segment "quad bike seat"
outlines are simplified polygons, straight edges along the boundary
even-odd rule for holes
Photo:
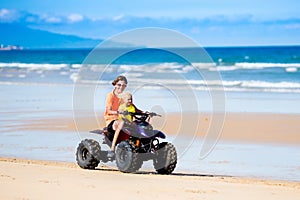
[[[98,129],[90,131],[90,133],[93,133],[102,135],[106,136],[103,138],[103,142],[101,143],[105,144],[108,144],[110,146],[112,142],[113,138],[113,134],[109,133],[107,129],[107,127],[102,128],[104,129]]]

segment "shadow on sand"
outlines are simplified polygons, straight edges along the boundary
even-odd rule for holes
[[[193,177],[211,177],[220,178],[231,177],[233,176],[225,175],[218,175],[204,174],[200,174],[184,172],[177,172],[175,173],[174,173],[166,175],[165,176],[176,176]],[[130,174],[143,175],[158,175],[163,176],[165,175],[159,174],[154,171],[145,171],[141,170]],[[99,167],[94,170],[103,171],[107,171],[111,172],[124,173],[122,172],[115,168]]]

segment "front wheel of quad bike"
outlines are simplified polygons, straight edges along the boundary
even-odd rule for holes
[[[98,142],[94,140],[90,139],[89,139],[82,140],[77,149],[76,156],[77,163],[81,168],[86,169],[95,169],[98,165],[100,161],[99,156],[101,152],[101,148]]]
[[[156,153],[156,155],[154,159],[153,160],[153,164],[156,171],[160,174],[171,174],[174,170],[176,166],[177,162],[177,155],[175,147],[170,143],[164,142],[159,145],[159,149]]]
[[[128,141],[122,141],[117,145],[115,153],[116,161],[117,166],[120,171],[128,173],[135,172],[141,168],[143,162],[140,160],[138,155],[134,150]]]

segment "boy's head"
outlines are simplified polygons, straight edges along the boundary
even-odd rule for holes
[[[127,105],[125,106],[127,106],[131,105],[133,101],[132,100],[132,94],[129,92],[127,91],[122,93],[118,96],[121,100],[121,104],[123,104],[123,103]]]

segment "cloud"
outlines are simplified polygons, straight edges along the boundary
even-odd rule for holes
[[[295,29],[296,31],[296,29],[299,30],[300,30],[300,23],[295,23],[291,24],[285,25],[285,28],[288,29]]]
[[[13,22],[19,19],[19,14],[16,10],[2,9],[0,11],[0,22]]]
[[[68,16],[67,17],[69,21],[69,22],[74,23],[82,21],[84,18],[82,15],[78,14],[71,14]]]
[[[45,17],[41,18],[44,23],[57,24],[62,22],[63,21],[62,18],[55,16],[43,16]]]
[[[0,17],[2,18],[6,16],[10,13],[10,11],[6,9],[1,9],[0,12]]]
[[[168,27],[173,26],[189,27],[190,28],[198,26],[231,26],[243,24],[261,24],[265,25],[280,24],[299,24],[300,19],[290,19],[274,20],[264,21],[254,20],[254,16],[249,14],[233,15],[215,15],[203,18],[170,18],[164,17],[158,18],[144,17],[140,17],[125,15],[117,15],[110,18],[95,18],[91,19],[77,13],[73,13],[68,15],[63,16],[59,15],[52,15],[46,14],[40,15],[24,11],[20,11],[7,9],[0,9],[0,20],[3,22],[13,22],[17,21],[26,25],[26,23],[35,23],[36,25],[43,24],[62,24],[62,25],[70,23],[72,24],[81,23],[85,21],[91,24],[109,24],[116,27],[119,26],[123,27],[124,26],[164,26]],[[122,23],[116,23],[122,21]]]
[[[25,11],[21,11],[6,9],[1,9],[0,12],[0,22],[10,23],[14,23],[16,22],[20,23],[24,25],[43,25],[47,24],[51,25],[52,24],[56,24],[77,23],[85,19],[82,15],[74,13],[67,16],[52,15],[48,14],[43,14],[41,15],[32,13]]]
[[[204,18],[168,18],[166,17],[162,18],[140,17],[124,15],[117,15],[111,18],[91,19],[77,13],[63,16],[45,14],[41,15],[31,13],[23,11],[19,11],[6,9],[0,9],[0,22],[17,22],[23,25],[62,34],[70,34],[85,37],[103,39],[119,33],[125,31],[136,28],[151,27],[159,27],[171,29],[178,31],[204,44],[232,44],[237,43],[242,44],[247,44],[262,43],[266,41],[270,43],[280,42],[285,44],[285,41],[293,42],[299,45],[300,37],[300,19],[263,20],[256,19],[251,15],[216,15]]]
[[[119,15],[114,17],[113,16],[113,21],[117,21],[120,20],[126,16],[122,15]]]

